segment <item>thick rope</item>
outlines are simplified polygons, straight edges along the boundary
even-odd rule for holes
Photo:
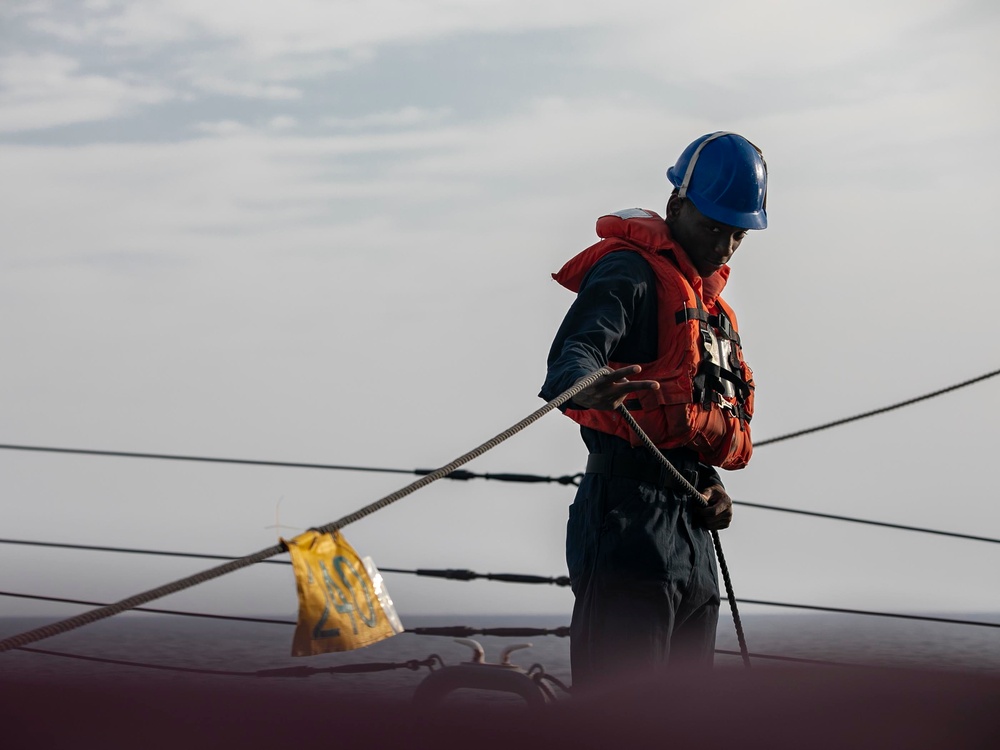
[[[647,448],[654,454],[684,491],[703,505],[707,507],[707,502],[703,495],[674,467],[637,423],[625,406],[621,404],[618,409],[626,421]],[[750,665],[749,654],[728,568],[717,531],[712,529],[711,533],[720,569],[722,573],[728,600],[732,614],[744,665],[749,669]]]
[[[0,641],[0,653],[48,638],[121,613],[147,603],[263,561],[287,551],[286,546],[282,543],[202,572],[127,598],[113,604],[95,609],[70,618],[15,635]],[[573,386],[516,424],[480,446],[394,493],[334,522],[315,528],[321,533],[332,532],[375,512],[439,479],[498,445],[562,404],[610,372],[609,368],[602,368],[580,380]]]

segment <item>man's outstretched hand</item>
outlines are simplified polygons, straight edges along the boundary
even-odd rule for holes
[[[632,393],[643,390],[656,390],[660,387],[656,380],[627,380],[628,376],[635,375],[642,371],[638,364],[616,370],[604,376],[596,382],[573,397],[573,403],[584,408],[602,410],[614,410]]]

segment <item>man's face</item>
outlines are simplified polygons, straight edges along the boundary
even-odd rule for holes
[[[730,260],[746,234],[746,230],[717,222],[703,215],[690,200],[684,200],[673,194],[668,201],[666,212],[667,221],[673,237],[682,247],[702,277],[710,276]]]

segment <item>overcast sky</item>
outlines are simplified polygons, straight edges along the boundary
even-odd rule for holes
[[[762,148],[770,168],[769,229],[749,236],[734,259],[729,291],[758,384],[754,436],[762,439],[914,396],[998,368],[997,241],[1000,11],[995,3],[888,0],[728,2],[318,1],[157,0],[66,2],[5,0],[0,15],[0,442],[23,444],[408,468],[441,466],[535,410],[549,343],[572,297],[549,274],[593,240],[597,216],[634,205],[661,211],[670,188],[663,174],[690,140],[717,129],[739,131]],[[275,543],[277,517],[286,536],[339,518],[413,480],[404,476],[45,455],[0,451],[3,537],[244,555]],[[758,451],[748,469],[724,477],[738,499],[1000,537],[996,455],[1000,382],[990,381],[909,409]],[[996,545],[881,530],[739,507],[723,539],[738,596],[911,612],[1000,610]],[[456,567],[495,572],[564,575],[564,528],[572,487],[442,481],[344,530],[350,543],[383,567]],[[0,589],[113,601],[207,567],[209,563],[0,546]],[[407,613],[570,613],[571,594],[554,588],[386,577],[405,623]],[[257,566],[163,601],[164,607],[294,615],[294,579],[283,566]],[[573,423],[554,413],[467,468],[560,475],[581,471],[586,455]],[[62,616],[77,608],[0,598],[0,613]]]

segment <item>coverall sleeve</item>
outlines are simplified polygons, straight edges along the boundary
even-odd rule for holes
[[[621,251],[604,256],[587,274],[575,300],[561,324],[549,353],[547,376],[539,395],[546,400],[554,398],[585,376],[613,361],[631,364],[640,364],[652,361],[656,355],[657,328],[655,280],[652,270],[643,258],[635,252]]]

